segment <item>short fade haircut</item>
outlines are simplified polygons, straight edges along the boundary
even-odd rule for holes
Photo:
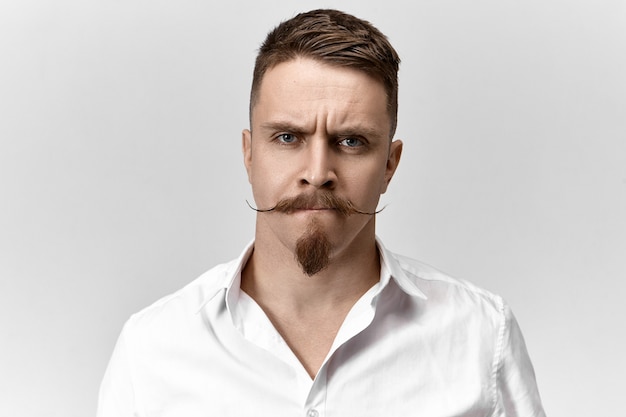
[[[250,117],[258,99],[258,95],[263,77],[267,71],[279,64],[301,57],[309,58],[335,66],[352,68],[363,72],[382,83],[387,95],[387,108],[391,122],[390,139],[394,136],[397,123],[398,95],[398,73],[400,58],[384,34],[368,22],[337,10],[320,9],[302,13],[281,23],[269,33],[260,48],[256,59],[250,97]]]

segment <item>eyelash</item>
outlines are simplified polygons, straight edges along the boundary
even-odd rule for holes
[[[284,145],[290,145],[296,141],[297,141],[298,137],[296,135],[289,133],[281,133],[277,135],[276,134],[275,139],[279,144]],[[294,142],[284,142],[280,139],[285,136],[289,136],[293,138],[294,140]]]
[[[339,147],[343,147],[349,149],[357,149],[366,146],[366,141],[360,137],[352,136],[341,138],[335,142]],[[279,145],[284,146],[291,146],[297,143],[299,139],[297,135],[290,133],[282,133],[275,135],[274,139]],[[355,146],[339,145],[343,142],[349,140],[354,140],[359,142],[359,145]],[[289,136],[294,140],[291,142],[283,142],[284,136]]]
[[[356,148],[364,146],[365,144],[364,140],[361,139],[357,137],[348,137],[343,139],[342,139],[337,143],[339,143],[350,140],[354,140],[359,142],[360,144],[356,146],[347,146],[346,144],[346,147],[351,148]]]

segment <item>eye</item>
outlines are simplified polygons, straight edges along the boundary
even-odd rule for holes
[[[364,145],[363,141],[357,138],[353,137],[349,137],[344,139],[339,142],[339,145],[344,146],[351,148],[359,147]]]
[[[296,142],[297,138],[295,135],[288,133],[281,133],[283,134],[279,134],[276,138],[279,143],[286,144],[291,144],[295,142]]]

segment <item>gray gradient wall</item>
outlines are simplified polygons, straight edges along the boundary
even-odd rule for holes
[[[343,9],[373,22],[390,37],[402,56],[399,137],[406,143],[398,174],[382,202],[389,206],[379,217],[379,233],[389,248],[410,255],[504,296],[512,306],[524,331],[548,414],[553,417],[620,415],[623,411],[626,340],[624,289],[626,270],[626,2],[600,0],[352,1],[143,1],[4,0],[0,2],[0,415],[10,417],[82,417],[94,414],[99,383],[122,324],[130,314],[184,285],[214,264],[234,258],[253,236],[254,215],[243,201],[251,196],[240,155],[240,131],[247,126],[247,97],[255,51],[268,29],[297,12],[323,6]]]

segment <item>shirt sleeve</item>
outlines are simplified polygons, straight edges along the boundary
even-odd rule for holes
[[[127,322],[118,339],[111,358],[107,367],[100,387],[97,412],[97,417],[140,417],[141,415],[137,412],[135,404],[135,396],[133,384],[132,372],[129,359],[127,343],[128,324]]]
[[[542,405],[536,382],[535,375],[520,328],[508,305],[504,304],[503,309],[504,323],[500,337],[500,356],[496,370],[497,398],[498,406],[495,416],[518,417],[546,417]]]

